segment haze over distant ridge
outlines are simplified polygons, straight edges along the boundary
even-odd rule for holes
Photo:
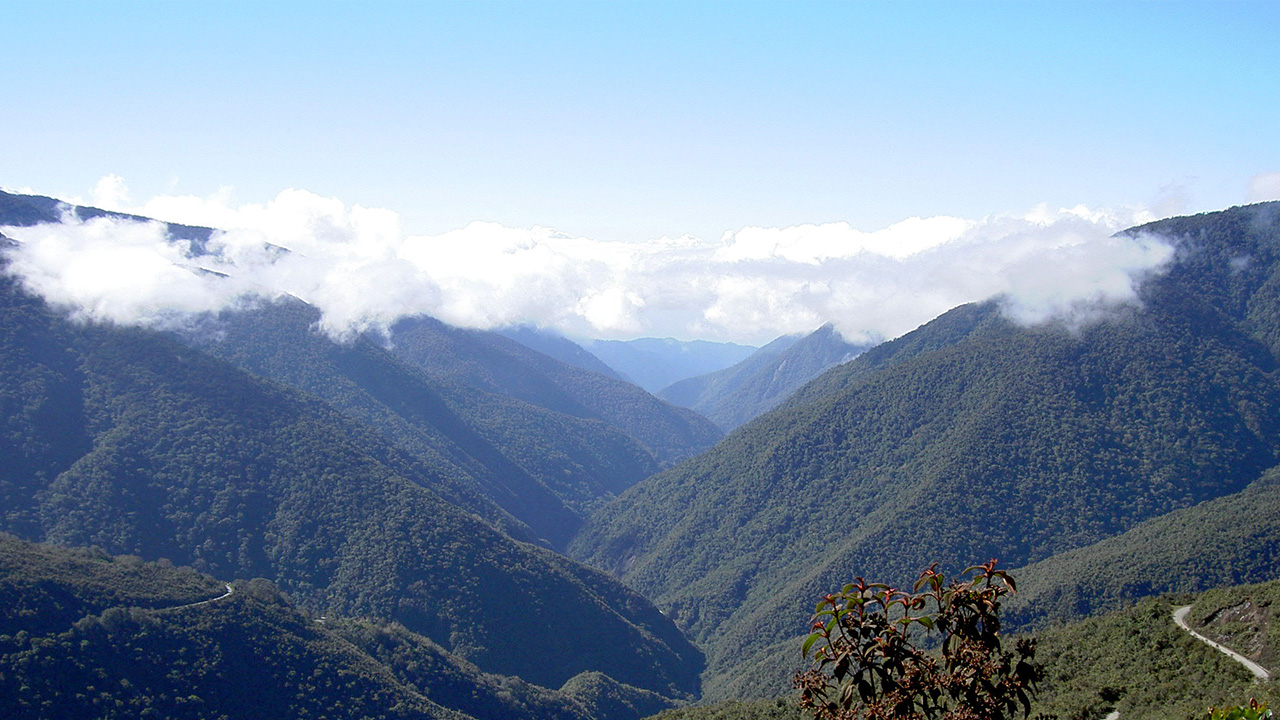
[[[1134,277],[1166,262],[1171,250],[1154,238],[1115,237],[1116,231],[1153,218],[1146,209],[1044,208],[974,219],[951,217],[912,218],[869,232],[838,222],[778,228],[743,227],[712,240],[687,236],[623,243],[568,236],[546,227],[516,228],[480,221],[435,236],[404,234],[396,211],[351,205],[302,190],[284,190],[268,202],[233,205],[227,192],[208,197],[160,196],[132,204],[122,178],[108,175],[99,182],[88,204],[157,219],[220,228],[203,255],[167,241],[162,226],[106,218],[3,230],[20,244],[10,251],[12,266],[30,288],[83,317],[150,326],[181,322],[186,314],[213,311],[262,297],[297,296],[323,311],[322,328],[336,336],[385,327],[403,317],[426,313],[458,326],[486,328],[526,322],[579,336],[614,338],[654,335],[757,343],[831,322],[848,339],[893,338],[960,304],[1004,294],[1013,317],[1035,322],[1094,304],[1132,301]]]

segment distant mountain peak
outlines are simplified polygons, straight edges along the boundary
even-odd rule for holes
[[[732,367],[672,384],[659,392],[659,397],[700,412],[728,431],[775,407],[801,386],[829,368],[854,358],[869,346],[848,343],[830,321],[809,334],[780,337]]]

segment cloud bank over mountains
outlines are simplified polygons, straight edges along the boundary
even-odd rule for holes
[[[960,304],[1004,294],[1012,316],[1031,323],[1097,306],[1133,300],[1135,278],[1167,261],[1172,251],[1156,238],[1112,237],[1120,229],[1155,218],[1142,209],[1040,208],[978,219],[949,217],[911,218],[869,233],[840,222],[779,228],[745,227],[711,240],[688,236],[622,243],[570,236],[545,227],[515,228],[479,221],[440,235],[407,235],[394,211],[356,206],[301,190],[285,190],[266,203],[234,205],[227,190],[210,197],[159,196],[134,205],[122,180],[108,175],[86,204],[165,220],[220,229],[201,254],[165,237],[161,224],[102,219],[2,230],[20,244],[9,252],[12,268],[32,289],[83,318],[158,327],[181,323],[193,315],[286,295],[295,296],[321,309],[323,330],[338,337],[385,326],[402,317],[426,313],[456,325],[484,328],[526,322],[585,337],[668,336],[761,343],[785,333],[807,332],[830,321],[849,339],[892,338]]]

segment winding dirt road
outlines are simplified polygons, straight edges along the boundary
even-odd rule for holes
[[[1270,671],[1253,661],[1218,643],[1192,630],[1185,620],[1192,606],[1188,605],[1176,609],[1173,614],[1174,623],[1195,637],[1233,658],[1245,666],[1259,680],[1268,680],[1273,676]]]
[[[1189,605],[1175,609],[1172,616],[1175,624],[1193,636],[1234,659],[1242,664],[1260,681],[1265,681],[1271,679],[1272,673],[1257,663],[1222,645],[1194,631],[1187,623],[1185,618],[1193,607]],[[1119,720],[1119,711],[1111,711],[1103,720]]]

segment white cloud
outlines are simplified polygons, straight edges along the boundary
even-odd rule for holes
[[[92,204],[96,207],[109,210],[118,211],[125,209],[128,205],[130,196],[128,189],[123,178],[114,174],[109,174],[98,181],[92,191]]]
[[[63,224],[4,229],[7,234],[23,243],[19,249],[10,253],[11,269],[23,278],[27,286],[55,304],[70,308],[77,316],[120,323],[152,325],[164,324],[188,314],[214,311],[234,303],[242,293],[241,283],[203,273],[188,261],[186,243],[167,243],[164,226],[158,223],[118,222],[102,218],[82,222],[69,217]]]
[[[1251,180],[1249,192],[1249,202],[1256,202],[1280,200],[1280,172],[1257,174]]]
[[[850,257],[864,254],[877,255],[902,260],[960,237],[974,223],[958,218],[940,216],[929,218],[911,218],[874,232],[861,232],[844,223],[835,223],[777,228],[749,227],[724,236],[725,245],[716,252],[716,259],[727,262],[779,258],[794,262],[817,265],[828,259]]]
[[[781,334],[808,331],[829,320],[849,337],[895,337],[960,304],[1007,293],[1011,315],[1029,322],[1077,310],[1083,304],[1131,300],[1133,276],[1168,259],[1168,248],[1150,239],[1113,238],[1115,231],[1153,218],[1143,211],[1036,207],[1027,212],[976,219],[948,217],[912,218],[869,233],[841,223],[775,228],[746,227],[711,241],[686,236],[626,244],[568,236],[547,228],[512,228],[482,221],[436,236],[406,236],[392,211],[353,206],[301,190],[286,190],[267,203],[233,206],[229,188],[210,197],[162,196],[128,207],[128,189],[118,177],[108,176],[93,192],[120,210],[174,222],[222,227],[202,257],[188,257],[187,247],[166,242],[159,225],[100,220],[4,230],[22,243],[12,254],[15,269],[33,289],[87,317],[124,323],[165,324],[186,313],[209,311],[255,298],[292,294],[320,308],[323,328],[336,336],[389,324],[401,317],[427,313],[454,324],[481,328],[527,321],[594,338],[653,335],[763,342]],[[225,278],[198,272],[198,267],[226,274]]]

